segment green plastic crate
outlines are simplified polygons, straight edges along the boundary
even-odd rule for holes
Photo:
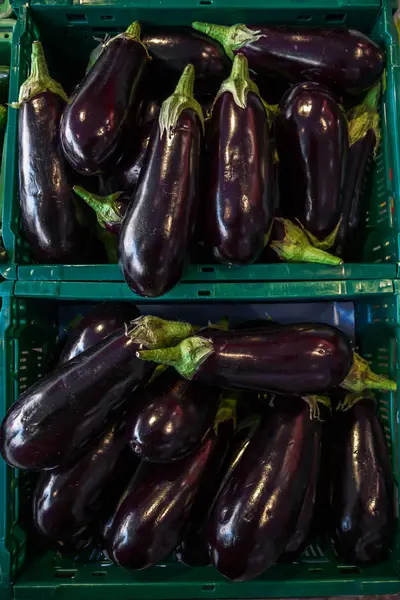
[[[19,8],[19,16],[13,39],[11,101],[17,100],[19,88],[28,74],[32,40],[39,39],[44,43],[51,74],[69,87],[82,76],[90,50],[96,45],[92,36],[102,36],[106,33],[114,34],[124,29],[134,19],[140,20],[143,25],[188,25],[195,19],[229,24],[237,22],[284,23],[295,25],[325,26],[344,25],[360,29],[373,37],[385,50],[387,58],[385,89],[381,103],[382,143],[375,166],[370,200],[369,223],[371,230],[365,245],[365,263],[347,265],[335,268],[317,265],[257,264],[247,267],[196,264],[188,265],[181,282],[215,282],[300,281],[305,280],[322,281],[355,279],[396,278],[400,255],[399,235],[400,225],[398,214],[400,204],[400,154],[397,87],[400,69],[399,51],[392,16],[392,7],[378,0],[236,0],[160,0],[155,3],[150,0],[104,1],[92,1],[76,3],[71,0],[31,0],[28,6],[20,0],[15,0],[15,8]],[[10,255],[12,267],[17,266],[17,277],[21,280],[123,282],[118,265],[33,265],[31,253],[19,229],[17,127],[18,111],[11,113],[8,135],[4,209],[3,213],[5,246]],[[12,268],[6,273],[7,277],[15,277],[16,270]]]
[[[363,569],[342,563],[334,554],[326,541],[316,539],[297,564],[277,565],[255,581],[237,584],[228,582],[211,567],[190,569],[171,560],[151,569],[135,573],[114,566],[96,551],[89,551],[78,559],[62,558],[45,548],[35,535],[32,523],[31,503],[34,478],[33,474],[19,473],[0,462],[0,597],[21,600],[70,600],[74,598],[81,600],[127,600],[148,598],[153,600],[219,598],[256,598],[395,593],[400,590],[400,530],[391,557],[379,566]],[[79,284],[75,299],[59,301],[56,294],[45,297],[28,296],[25,282],[7,281],[0,285],[1,312],[0,317],[0,418],[17,397],[46,370],[47,359],[51,356],[62,319],[61,312],[67,310],[73,315],[89,297],[82,292],[83,284]],[[400,379],[396,361],[400,347],[400,307],[398,290],[393,285],[374,295],[341,294],[335,300],[348,302],[347,309],[354,309],[354,332],[359,349],[377,371]],[[399,394],[384,393],[379,396],[381,418],[391,453],[394,472],[398,479],[399,451],[398,435],[399,423]],[[169,309],[185,315],[192,309],[193,319],[207,322],[209,305],[182,304],[171,306],[164,304],[144,305],[144,311],[170,316]],[[288,291],[287,298],[298,296],[297,303],[284,304],[284,310],[302,311],[298,301],[310,299],[300,297],[295,283],[296,290]],[[213,304],[214,314],[227,314],[230,305]],[[238,320],[245,314],[246,307],[231,304]],[[323,293],[316,292],[313,313],[317,311],[316,303],[325,302]],[[341,314],[338,305],[328,307],[333,315]],[[91,301],[102,300],[98,293]],[[268,305],[262,304],[259,309],[268,310]]]

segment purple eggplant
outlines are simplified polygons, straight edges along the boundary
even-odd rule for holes
[[[365,237],[366,220],[368,207],[364,193],[366,185],[367,173],[376,154],[380,141],[379,117],[377,108],[380,96],[380,82],[370,90],[362,103],[351,110],[349,116],[349,136],[350,146],[348,158],[345,183],[343,193],[343,216],[335,239],[334,252],[346,261],[358,261],[362,259],[362,253]]]
[[[99,343],[109,335],[138,317],[140,313],[135,305],[125,302],[105,302],[94,307],[81,319],[79,323],[69,334],[61,355],[59,361],[60,365],[72,359],[89,348]]]
[[[276,142],[279,159],[280,193],[280,207],[282,215],[290,219],[297,219],[314,245],[326,250],[332,247],[342,217],[343,201],[342,191],[345,179],[348,148],[348,135],[346,117],[344,111],[327,88],[315,83],[303,83],[295,86],[284,96],[280,104],[280,109],[275,121]]]
[[[119,240],[119,257],[121,269],[130,288],[139,295],[147,297],[158,297],[169,291],[180,279],[196,221],[198,200],[200,148],[203,119],[201,108],[193,96],[194,67],[189,65],[185,68],[174,93],[163,103],[158,121],[154,123],[151,134],[144,172],[140,177],[135,197],[125,216]]]
[[[352,564],[363,565],[374,564],[385,559],[390,551],[395,531],[394,482],[389,455],[382,428],[376,415],[373,397],[366,393],[347,396],[343,403],[339,406],[333,426],[336,434],[332,436],[331,457],[331,531],[337,551],[340,557]]]
[[[0,446],[4,460],[14,467],[31,470],[51,469],[67,464],[82,454],[89,443],[104,430],[108,419],[114,418],[114,414],[120,412],[132,392],[149,372],[145,364],[138,360],[135,353],[141,347],[153,347],[170,344],[189,335],[193,327],[186,323],[164,321],[156,317],[139,317],[129,327],[125,326],[110,335],[104,340],[67,362],[23,392],[4,418],[1,429]]]
[[[122,155],[125,138],[125,132],[130,114],[134,110],[140,81],[147,61],[149,57],[145,46],[140,40],[140,24],[136,22],[131,24],[125,32],[110,39],[97,60],[73,94],[63,114],[61,122],[61,141],[64,152],[68,160],[77,171],[89,175],[100,173],[114,164]]]
[[[248,264],[254,262],[262,252],[265,244],[265,236],[271,227],[273,216],[273,198],[271,184],[272,156],[269,130],[266,112],[256,86],[249,77],[247,62],[243,55],[239,54],[234,59],[231,75],[222,85],[216,98],[207,132],[207,143],[209,158],[209,168],[205,214],[205,231],[206,243],[212,247],[214,256],[217,260],[230,264]]]
[[[379,46],[364,34],[356,30],[343,28],[324,29],[320,28],[296,28],[238,24],[230,27],[199,22],[191,24],[196,30],[206,34],[221,43],[229,57],[233,59],[234,55],[239,52],[246,56],[250,67],[259,75],[274,75],[295,83],[301,81],[317,82],[332,88],[339,95],[357,95],[374,85],[383,72],[385,62],[383,53]]]
[[[74,186],[73,191],[89,205],[95,212],[99,226],[112,234],[119,235],[123,220],[131,200],[131,196],[123,192],[116,192],[107,196],[100,196],[90,192],[80,186]]]
[[[61,150],[59,132],[60,119],[67,100],[65,92],[57,82],[50,78],[42,46],[38,41],[32,44],[31,75],[21,87],[17,107],[20,107],[19,120],[19,181],[20,203],[22,226],[36,258],[39,262],[56,263],[72,263],[82,261],[86,249],[83,241],[86,237],[79,223],[78,215],[67,165]]]

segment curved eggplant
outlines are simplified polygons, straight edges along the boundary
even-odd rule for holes
[[[279,112],[275,120],[276,145],[279,157],[280,193],[280,208],[283,215],[289,219],[297,219],[314,245],[326,250],[332,247],[340,222],[343,206],[342,191],[345,179],[348,148],[348,135],[346,117],[343,109],[336,101],[329,90],[318,84],[310,83],[302,83],[293,87],[282,99]]]
[[[72,359],[89,348],[99,343],[109,335],[138,317],[140,313],[135,305],[125,302],[105,302],[94,307],[81,319],[79,323],[69,334],[59,360],[60,365]]]
[[[73,189],[76,194],[88,204],[92,208],[96,215],[99,226],[104,229],[109,233],[119,235],[123,220],[129,205],[132,199],[130,194],[122,192],[118,192],[105,196],[101,196],[88,191],[82,187],[76,185]]]
[[[205,234],[207,243],[212,247],[214,256],[217,260],[231,264],[249,264],[256,260],[264,248],[265,238],[271,227],[273,216],[273,198],[271,185],[272,157],[270,136],[266,112],[256,86],[249,77],[247,62],[243,56],[239,54],[234,59],[231,75],[222,85],[216,98],[208,128],[209,176],[207,188],[207,200],[205,220]]]
[[[119,257],[121,269],[130,288],[139,295],[147,297],[157,297],[169,291],[180,279],[188,249],[193,233],[197,215],[201,130],[203,119],[200,105],[194,100],[193,93],[194,69],[189,64],[181,77],[174,94],[163,103],[158,122],[155,122],[151,134],[144,173],[140,178],[134,201],[130,206],[124,220],[119,241]]]
[[[156,317],[141,317],[133,322],[130,328],[123,327],[110,335],[104,340],[67,362],[23,392],[7,413],[2,423],[0,439],[1,454],[7,463],[17,468],[35,470],[51,469],[67,464],[83,453],[89,442],[103,431],[108,419],[121,410],[128,397],[150,371],[144,363],[136,358],[135,352],[142,346],[151,347],[170,344],[191,334],[192,326],[186,323],[164,321]]]
[[[62,87],[49,76],[42,46],[38,41],[32,44],[31,75],[21,87],[19,97],[19,183],[21,218],[22,226],[36,258],[39,262],[56,263],[75,263],[84,260],[84,243],[85,236],[78,220],[77,209],[69,180],[68,167],[61,151],[59,133],[60,120],[67,98]]]
[[[293,83],[306,80],[323,84],[331,88],[341,95],[358,95],[372,86],[381,77],[384,67],[384,55],[379,46],[364,34],[356,30],[343,28],[309,28],[271,27],[263,25],[248,25],[238,24],[230,27],[199,22],[191,24],[196,30],[206,34],[221,43],[230,58],[240,51],[248,60],[250,68],[260,75],[274,74]]]
[[[73,94],[63,114],[60,131],[63,150],[65,155],[74,168],[79,172],[90,175],[101,173],[119,159],[123,151],[123,145],[125,138],[125,129],[129,114],[134,108],[139,85],[148,57],[147,49],[140,40],[140,25],[136,22],[131,24],[125,32],[110,39],[101,54]]]
[[[374,564],[385,559],[391,548],[395,531],[394,482],[389,455],[382,428],[376,415],[373,397],[366,393],[347,396],[343,404],[339,405],[334,424],[336,434],[332,437],[331,458],[331,529],[336,549],[340,557],[353,564],[363,565]]]

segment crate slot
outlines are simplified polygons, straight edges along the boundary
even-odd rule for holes
[[[81,24],[84,23],[88,23],[87,18],[85,14],[84,13],[80,13],[76,12],[78,13],[66,14],[66,18],[68,22],[72,24],[77,23]]]

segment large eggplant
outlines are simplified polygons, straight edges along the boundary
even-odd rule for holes
[[[381,76],[384,66],[384,54],[377,44],[365,35],[357,30],[342,28],[296,28],[238,24],[230,27],[199,22],[194,22],[193,26],[196,30],[205,33],[221,43],[230,58],[239,52],[245,55],[249,62],[249,66],[260,75],[274,74],[293,83],[306,80],[320,83],[332,88],[339,95],[356,95],[371,87]]]
[[[185,69],[173,94],[163,103],[158,121],[153,124],[145,168],[142,172],[134,199],[125,215],[119,241],[119,260],[125,278],[130,288],[139,295],[149,297],[161,296],[170,290],[180,279],[197,218],[200,147],[203,118],[201,108],[193,96],[194,67],[189,64]]]
[[[302,83],[291,88],[281,101],[278,114],[275,121],[276,144],[279,157],[280,195],[280,208],[284,217],[298,220],[314,245],[326,250],[332,246],[342,217],[343,201],[342,191],[345,179],[348,148],[348,135],[346,117],[344,111],[327,88],[315,83]]]
[[[34,384],[21,394],[17,401],[9,410],[2,423],[0,444],[4,460],[14,467],[33,470],[52,469],[68,463],[80,456],[90,441],[103,431],[109,419],[122,408],[127,398],[149,372],[145,364],[136,357],[135,353],[140,348],[167,345],[190,334],[192,328],[189,324],[165,321],[156,317],[140,317],[128,327],[124,326],[98,344],[91,347]]]
[[[207,143],[209,159],[208,183],[206,188],[205,225],[206,242],[212,247],[214,256],[217,260],[230,264],[248,264],[254,262],[262,252],[273,218],[273,197],[271,184],[272,156],[270,135],[266,112],[256,85],[250,80],[246,58],[239,53],[234,60],[230,77],[222,84],[213,107],[210,121],[207,130]]]
[[[84,257],[84,243],[85,235],[79,225],[76,206],[67,165],[60,146],[59,128],[61,116],[67,100],[65,92],[57,82],[50,78],[42,46],[38,41],[32,44],[31,75],[20,88],[19,103],[15,106],[20,107],[19,120],[19,181],[20,203],[22,226],[35,256],[40,262],[55,263],[72,263],[81,261]]]
[[[383,431],[375,412],[375,403],[373,397],[366,393],[347,396],[340,406],[333,424],[334,430],[331,442],[331,532],[339,556],[352,564],[364,565],[373,564],[385,559],[391,548],[395,531],[394,482],[390,460]]]
[[[110,527],[106,533],[106,546],[108,554],[112,560],[121,566],[137,570],[147,568],[167,558],[183,537],[190,522],[191,513],[199,488],[207,482],[207,471],[218,443],[218,438],[221,427],[229,423],[233,424],[234,412],[228,407],[224,406],[218,412],[215,425],[195,452],[183,459],[166,465],[143,461],[137,471],[123,497]]]
[[[148,57],[147,49],[140,40],[140,24],[134,21],[125,32],[110,39],[101,54],[73,94],[63,114],[61,122],[61,141],[64,152],[68,160],[77,171],[90,175],[102,172],[118,160],[122,154],[128,120],[134,108],[139,85]]]

